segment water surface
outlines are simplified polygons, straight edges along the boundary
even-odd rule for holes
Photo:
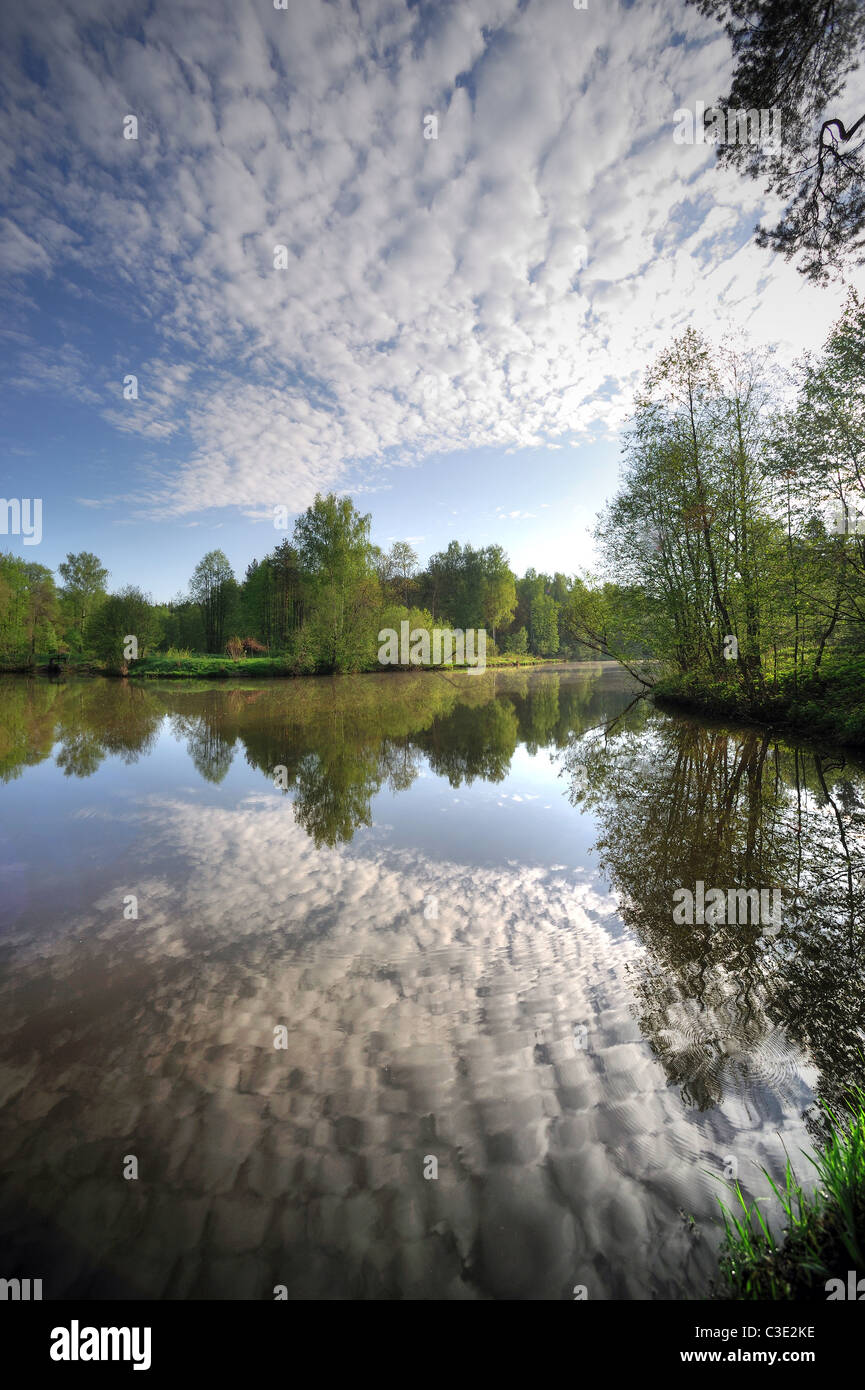
[[[716,1267],[718,1178],[736,1168],[746,1190],[765,1193],[755,1162],[776,1173],[819,1133],[818,1098],[835,1101],[862,1074],[865,776],[852,758],[653,710],[616,668],[587,664],[555,671],[367,676],[230,685],[5,679],[0,682],[0,1275],[43,1278],[45,1297],[270,1298],[278,1285],[292,1298],[571,1298],[578,1284],[593,1298],[702,1298]],[[787,906],[782,930],[672,925],[672,892],[701,878],[709,886],[782,886]]]

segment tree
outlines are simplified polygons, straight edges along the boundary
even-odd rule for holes
[[[281,650],[285,649],[292,635],[302,625],[304,614],[304,581],[297,547],[284,539],[266,559],[271,574],[271,618],[269,631],[265,634],[265,641]]]
[[[541,594],[533,599],[531,605],[531,620],[536,654],[550,656],[555,655],[559,647],[558,620],[558,606],[551,595]]]
[[[574,647],[585,648],[603,658],[614,659],[627,670],[647,689],[654,683],[640,671],[638,663],[641,658],[665,651],[663,634],[659,641],[659,626],[665,614],[662,605],[648,596],[644,589],[624,587],[612,582],[598,583],[576,577],[560,616],[560,626],[565,637]]]
[[[380,605],[380,589],[374,565],[374,551],[369,538],[370,516],[359,513],[349,498],[338,499],[335,494],[317,495],[314,504],[295,521],[294,538],[298,562],[305,575],[310,595],[310,614],[304,625],[304,636],[311,641],[315,661],[330,670],[341,671],[358,669],[374,661],[376,620]]]
[[[822,353],[805,359],[796,404],[781,409],[772,396],[763,358],[736,348],[714,349],[691,329],[664,351],[648,371],[625,442],[625,466],[620,488],[603,513],[595,532],[607,583],[575,581],[561,617],[565,635],[626,665],[648,655],[659,658],[684,689],[710,690],[720,709],[765,710],[776,695],[806,699],[815,686],[856,669],[848,660],[865,649],[865,438],[865,303],[852,291]],[[846,727],[857,730],[860,705],[853,699]],[[650,685],[653,672],[633,672]]]
[[[195,568],[189,587],[191,599],[199,605],[204,626],[206,650],[212,654],[223,650],[226,622],[232,602],[236,601],[237,587],[230,563],[222,550],[216,549],[206,554]]]
[[[529,651],[537,655],[553,655],[559,650],[558,617],[563,601],[556,596],[560,593],[567,597],[568,587],[564,576],[558,575],[553,579],[547,574],[539,573],[531,566],[516,584],[517,601],[515,607],[514,628],[525,627],[527,631]]]
[[[396,585],[397,592],[403,604],[407,604],[414,574],[417,570],[418,562],[418,555],[407,541],[397,541],[392,546],[389,555],[389,567]]]
[[[86,644],[96,657],[114,669],[126,673],[129,658],[125,655],[128,638],[134,637],[137,643],[138,657],[142,658],[158,646],[162,638],[162,630],[158,615],[150,597],[135,586],[130,585],[109,596],[92,614],[85,633]]]
[[[690,0],[704,15],[721,20],[732,43],[735,66],[730,93],[717,104],[725,114],[726,136],[717,145],[718,162],[744,171],[749,177],[768,177],[767,189],[786,199],[786,208],[777,227],[756,229],[756,241],[790,258],[801,254],[800,272],[817,283],[823,283],[849,260],[857,265],[865,259],[865,112],[842,119],[840,107],[849,75],[858,67],[865,42],[865,7],[860,0]],[[728,117],[774,108],[776,128],[768,145],[739,140],[739,122]]]
[[[29,596],[27,616],[27,629],[31,659],[35,659],[36,652],[45,652],[56,647],[57,639],[54,624],[57,617],[57,596],[52,572],[46,567],[32,562],[25,562],[25,570]]]
[[[64,581],[61,596],[71,630],[69,636],[80,645],[81,636],[92,608],[104,598],[109,571],[103,566],[98,556],[90,552],[68,553],[65,561],[58,565],[58,572]]]
[[[332,492],[325,497],[317,494],[313,504],[295,521],[294,538],[301,565],[316,581],[344,584],[359,571],[371,571],[371,544],[369,540],[371,517],[358,512],[350,498],[339,499]]]
[[[481,605],[484,623],[492,629],[492,639],[495,644],[497,627],[508,624],[513,617],[517,601],[515,577],[509,567],[507,557],[499,545],[489,545],[482,551]]]
[[[45,566],[3,553],[0,557],[0,658],[15,665],[33,665],[37,654],[52,651],[58,643],[54,626],[57,615],[57,597],[52,574]]]
[[[779,517],[772,515],[772,492],[764,447],[766,403],[759,362],[731,350],[717,351],[691,329],[664,351],[648,371],[626,439],[624,482],[605,512],[596,534],[614,590],[615,609],[604,600],[595,611],[580,588],[572,593],[567,612],[568,634],[603,654],[644,654],[646,647],[684,671],[700,668],[718,681],[726,681],[734,664],[751,699],[762,679],[761,597],[768,596],[767,576],[777,572],[782,536]]]
[[[840,319],[834,326],[821,353],[808,356],[802,365],[799,395],[794,408],[781,418],[772,449],[776,486],[785,498],[785,517],[788,534],[788,562],[795,612],[801,612],[804,638],[814,635],[817,643],[817,668],[831,639],[857,647],[865,642],[865,530],[858,518],[865,509],[865,360],[862,345],[865,340],[865,299],[850,290]]]
[[[182,593],[178,593],[165,605],[160,608],[159,613],[164,635],[163,640],[165,646],[193,652],[200,652],[204,650],[205,644],[204,624],[199,606]]]
[[[520,627],[516,632],[509,635],[504,639],[503,648],[506,653],[512,653],[516,655],[526,655],[528,648],[528,635],[525,627]]]
[[[418,579],[424,603],[436,617],[445,618],[459,629],[478,629],[488,624],[493,630],[493,640],[496,627],[510,622],[516,605],[515,581],[504,552],[500,546],[494,545],[479,549],[453,540],[445,551],[432,555],[426,573]]]
[[[5,661],[17,662],[23,660],[26,652],[26,616],[28,595],[25,562],[12,554],[2,553],[0,557],[0,657]]]

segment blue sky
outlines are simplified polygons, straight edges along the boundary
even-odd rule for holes
[[[137,581],[163,600],[184,587],[202,552],[220,545],[239,572],[284,536],[272,527],[274,505],[300,512],[319,490],[348,491],[372,517],[375,541],[409,538],[423,559],[453,539],[503,543],[515,568],[580,569],[593,563],[587,527],[616,484],[620,432],[642,371],[665,341],[691,323],[716,338],[732,328],[776,349],[782,364],[821,342],[840,306],[842,289],[818,290],[751,241],[755,221],[772,215],[759,186],[715,169],[711,149],[674,143],[674,110],[717,99],[729,81],[729,47],[722,31],[679,0],[630,5],[594,0],[581,12],[566,0],[302,0],[276,11],[272,0],[35,2],[5,8],[0,25],[4,98],[0,254],[5,310],[0,328],[2,489],[5,496],[43,498],[43,540],[38,548],[2,536],[0,544],[54,568],[67,550],[94,549],[110,568],[112,586]],[[126,375],[138,377],[138,399],[123,400]],[[123,138],[129,114],[138,120],[137,139]],[[285,268],[274,267],[274,247],[285,246]]]

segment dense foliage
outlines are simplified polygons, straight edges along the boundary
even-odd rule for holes
[[[857,709],[864,739],[863,680],[865,669],[865,421],[865,302],[852,291],[822,353],[803,362],[795,399],[776,400],[766,359],[731,346],[716,351],[691,328],[667,349],[648,372],[627,437],[622,485],[600,519],[596,534],[609,588],[575,583],[562,614],[566,630],[601,652],[629,662],[642,642],[662,666],[637,672],[649,686],[662,674],[664,690],[705,696],[720,710],[778,716],[784,705],[817,702],[839,671]]]

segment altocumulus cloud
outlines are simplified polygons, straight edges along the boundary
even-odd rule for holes
[[[837,299],[801,286],[792,267],[776,265],[750,244],[750,229],[761,212],[759,188],[714,170],[709,151],[672,142],[673,110],[723,90],[729,49],[721,32],[681,3],[593,4],[579,12],[566,0],[438,0],[435,5],[397,0],[294,0],[281,12],[268,0],[156,0],[152,5],[37,2],[8,8],[2,20],[6,134],[0,171],[6,208],[4,254],[22,359],[14,376],[20,390],[95,391],[105,418],[148,444],[137,499],[179,516],[210,506],[235,506],[254,514],[278,501],[301,510],[319,488],[342,485],[350,473],[483,445],[509,448],[590,438],[621,423],[637,373],[660,342],[690,320],[709,328],[732,319],[792,351],[835,314]],[[117,353],[101,359],[93,335],[68,326],[66,347],[38,345],[28,330],[32,286],[54,282],[116,315],[147,324],[159,343],[138,365],[142,394],[132,410],[119,401]],[[138,140],[121,138],[126,113],[139,119]],[[437,115],[437,139],[424,139],[424,117]],[[286,247],[286,268],[273,268],[276,245]]]

